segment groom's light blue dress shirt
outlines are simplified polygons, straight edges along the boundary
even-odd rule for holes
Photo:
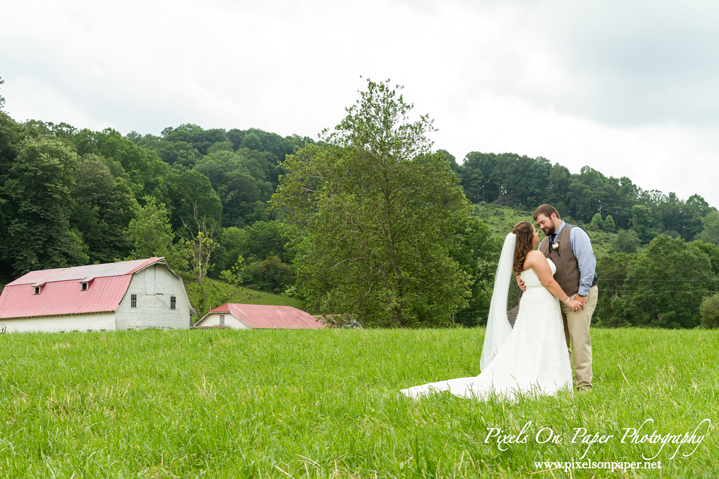
[[[570,247],[577,260],[580,274],[580,283],[578,293],[581,296],[587,296],[592,285],[594,279],[596,267],[596,260],[588,234],[581,227],[575,227],[570,230],[569,239]],[[555,230],[555,236],[563,229],[566,223],[562,221],[561,225]]]

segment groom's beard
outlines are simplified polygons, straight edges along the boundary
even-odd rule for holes
[[[556,230],[556,228],[554,224],[553,223],[549,225],[545,231],[543,228],[543,232],[544,232],[546,236],[550,236],[554,234]]]

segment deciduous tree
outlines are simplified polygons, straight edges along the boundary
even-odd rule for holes
[[[679,238],[675,239],[665,235],[659,235],[631,262],[620,298],[614,300],[612,306],[618,310],[618,315],[628,323],[634,325],[673,328],[693,328],[699,325],[700,312],[699,307],[702,299],[711,291],[716,291],[717,279],[711,268],[710,260],[704,252]]]
[[[465,326],[485,325],[487,320],[497,265],[502,246],[502,239],[492,235],[488,226],[478,218],[472,217],[458,226],[458,232],[461,237],[461,241],[451,252],[452,257],[457,261],[464,272],[469,275],[471,295],[467,307],[456,313],[456,322]]]
[[[348,114],[332,133],[324,133],[321,144],[306,146],[282,163],[285,173],[273,198],[275,207],[306,234],[301,252],[296,260],[309,303],[321,312],[351,316],[368,326],[406,327],[450,324],[454,313],[466,305],[469,280],[448,253],[459,241],[455,226],[467,215],[467,202],[445,155],[432,152],[428,134],[433,131],[432,121],[426,116],[410,122],[411,105],[405,102],[398,88],[392,88],[389,83],[368,81],[366,90],[360,92],[360,101],[346,110]]]
[[[622,252],[619,252],[600,258],[597,263],[596,272],[599,279],[599,296],[596,311],[594,317],[600,325],[613,327],[624,326],[629,326],[632,324],[618,314],[612,302],[619,297],[624,291],[625,282],[629,273],[629,268],[636,255],[629,254]],[[617,307],[621,301],[616,303]]]
[[[127,232],[128,237],[133,245],[133,251],[128,259],[140,259],[152,257],[164,257],[172,269],[187,270],[187,254],[183,247],[174,243],[174,235],[169,220],[169,215],[164,205],[160,203],[153,197],[146,197],[144,206],[138,209],[134,218],[130,221]]]
[[[656,233],[653,228],[654,221],[654,217],[651,210],[647,207],[642,205],[634,205],[631,210],[632,214],[630,222],[631,228],[642,242],[649,243]]]
[[[703,229],[696,238],[697,239],[704,242],[719,245],[719,213],[715,212],[709,212],[703,219]]]
[[[604,221],[602,227],[603,230],[610,232],[614,232],[616,228],[616,226],[613,218],[612,215],[607,215],[607,216]]]
[[[1,94],[0,97],[0,112],[1,112],[4,106],[5,100],[3,96]],[[4,80],[0,77],[0,85],[4,84]]]
[[[12,204],[14,214],[7,227],[7,236],[3,242],[4,255],[18,275],[32,270],[72,266],[86,263],[88,258],[83,251],[84,247],[79,234],[70,230],[69,217],[73,203],[71,192],[74,185],[76,169],[79,161],[77,154],[59,138],[41,137],[24,139],[17,156],[10,166],[5,185],[5,193]]]
[[[132,192],[123,178],[115,178],[101,159],[93,155],[87,155],[81,162],[77,172],[72,195],[75,201],[71,217],[72,223],[82,235],[83,240],[88,247],[90,262],[110,263],[128,255],[131,245],[124,232],[138,207]]]
[[[615,252],[627,253],[629,254],[637,252],[641,245],[641,241],[637,235],[633,230],[620,230],[616,237],[612,238],[612,250]]]
[[[702,302],[700,309],[701,311],[701,324],[702,328],[709,329],[719,328],[719,294],[714,294],[716,295],[706,297]]]

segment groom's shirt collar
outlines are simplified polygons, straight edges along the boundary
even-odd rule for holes
[[[564,227],[566,223],[562,220],[562,221],[559,227],[555,230],[554,234],[555,236],[559,234],[560,232]]]

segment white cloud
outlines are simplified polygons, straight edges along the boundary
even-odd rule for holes
[[[715,87],[719,79],[719,54],[715,46],[719,41],[719,30],[715,27],[719,14],[719,3],[710,1],[694,1],[690,2],[641,0],[629,2],[614,0],[598,2],[568,2],[549,0],[542,3],[544,8],[554,7],[555,15],[541,18],[543,29],[550,35],[565,68],[571,71],[575,81],[560,106],[564,111],[591,116],[600,121],[617,125],[638,126],[650,124],[676,124],[698,128],[715,128],[719,120],[715,113],[719,107],[719,92]]]
[[[448,144],[460,144],[464,151],[512,152],[533,157],[541,156],[568,167],[573,173],[578,173],[583,166],[589,166],[609,176],[619,177],[627,176],[644,189],[658,189],[666,193],[673,191],[685,199],[694,194],[700,194],[713,204],[719,204],[719,197],[714,186],[715,176],[706,173],[717,171],[717,141],[711,141],[706,136],[683,128],[667,126],[621,127],[601,125],[589,119],[582,119],[560,113],[550,108],[542,109],[514,98],[498,98],[489,95],[472,102],[463,120],[474,126],[475,134],[469,137],[461,137],[462,125],[448,125],[439,132],[438,148]]]
[[[157,134],[165,127],[194,122],[206,128],[259,128],[285,135],[294,133],[314,137],[324,128],[337,125],[363,85],[359,75],[406,85],[405,97],[437,121],[436,145],[461,159],[470,151],[510,151],[562,163],[575,173],[586,164],[610,176],[628,176],[643,188],[675,191],[684,198],[698,192],[714,205],[719,205],[719,194],[709,180],[719,156],[712,133],[719,96],[713,86],[719,69],[716,54],[704,47],[717,43],[713,27],[716,7],[708,3],[591,3],[548,0],[541,2],[394,1],[340,2],[332,1],[205,2],[133,1],[112,3],[79,0],[19,2],[4,7],[0,44],[6,110],[17,120],[39,119],[95,129],[108,127]]]

